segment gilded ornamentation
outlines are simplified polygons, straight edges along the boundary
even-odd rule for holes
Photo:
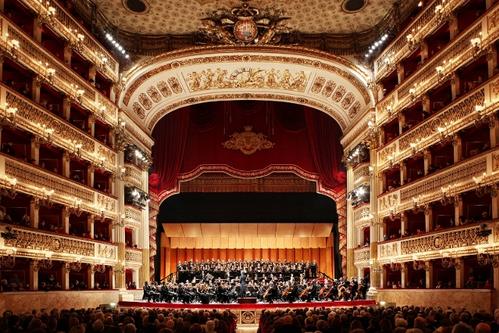
[[[336,83],[333,81],[332,80],[328,80],[327,83],[322,91],[322,95],[326,97],[330,97],[332,93],[336,87]],[[314,91],[315,89],[311,90]],[[314,88],[316,88],[315,85]],[[317,80],[316,81],[317,83]],[[320,89],[319,90],[320,92]]]
[[[283,17],[283,10],[271,9],[262,10],[249,6],[248,0],[241,0],[241,6],[235,7],[230,10],[224,8],[213,11],[208,18],[201,19],[203,24],[200,30],[208,40],[215,43],[232,45],[239,44],[247,45],[252,44],[262,45],[279,43],[281,35],[289,32],[289,28],[285,26],[282,22],[290,18]]]
[[[129,262],[142,263],[142,252],[141,250],[127,249],[126,248],[125,257],[125,261]]]
[[[493,171],[499,170],[499,154],[494,154],[493,157],[493,162],[492,167]]]
[[[312,93],[317,94],[319,94],[321,91],[326,81],[324,77],[320,76],[319,76],[315,78],[315,79],[311,89]]]
[[[260,150],[272,148],[275,144],[267,139],[266,135],[259,133],[258,134],[252,131],[252,126],[244,126],[244,132],[236,132],[230,136],[229,140],[222,143],[223,146],[228,149],[241,151],[244,155],[250,155]]]
[[[147,89],[147,95],[154,101],[152,102],[159,103],[162,98],[162,97],[158,90],[153,86],[152,86]]]
[[[337,103],[339,103],[345,94],[346,93],[346,89],[342,86],[340,85],[335,91],[332,96],[333,101],[334,101]]]
[[[352,93],[350,92],[348,92],[342,100],[341,102],[341,106],[346,110],[350,107],[355,100],[355,99]]]
[[[138,102],[134,102],[132,106],[132,109],[135,114],[141,119],[144,119],[146,114],[144,109]]]
[[[354,261],[355,263],[364,262],[364,263],[369,261],[370,259],[370,248],[368,247],[364,247],[366,248],[356,249],[354,251]]]
[[[497,9],[494,10],[494,11],[487,16],[487,26],[488,32],[489,34],[497,28],[499,24],[499,10]]]
[[[95,250],[96,252],[96,256],[100,258],[111,259],[116,259],[117,255],[116,246],[103,244],[101,243],[97,243],[95,244],[96,248]]]
[[[359,101],[356,101],[350,109],[348,113],[349,117],[351,118],[355,118],[359,113],[361,109],[361,105]]]
[[[358,75],[363,76],[353,64],[344,58],[326,53],[310,49],[301,49],[309,56],[315,56],[315,59],[308,59],[295,56],[297,51],[296,47],[274,46],[272,48],[255,46],[250,48],[219,46],[209,46],[211,47],[185,49],[160,55],[143,62],[137,69],[144,69],[149,66],[149,70],[142,74],[130,84],[123,97],[123,101],[124,105],[128,105],[132,96],[143,83],[155,75],[183,67],[201,64],[228,62],[233,63],[264,62],[293,64],[319,68],[319,69],[330,72],[339,76],[350,82],[359,92],[362,96],[366,104],[370,102],[370,99],[366,85],[352,74],[340,68],[334,63],[338,63],[347,67]],[[265,54],[270,51],[277,52],[283,52],[291,56]],[[188,58],[194,52],[199,55],[205,53],[204,57]],[[236,55],[218,54],[222,53],[230,51],[240,52]],[[154,64],[163,61],[170,61],[167,63],[159,66]],[[253,52],[259,52],[264,54],[246,54],[250,50]],[[216,56],[209,53],[217,53]],[[181,57],[187,57],[182,60]]]
[[[138,98],[140,103],[146,110],[150,110],[152,107],[152,102],[149,98],[145,93],[141,93]]]
[[[183,92],[182,85],[181,87],[180,83],[176,77],[171,77],[167,79],[168,83],[175,94],[179,94]]]
[[[242,324],[255,324],[259,322],[256,319],[256,311],[254,310],[247,310],[239,312],[241,316],[240,319]]]
[[[73,238],[60,236],[42,232],[38,232],[16,228],[15,230],[17,237],[13,239],[5,239],[5,245],[10,247],[40,251],[49,251],[57,253],[61,253],[89,257],[94,257],[94,248],[95,244],[89,241],[80,240]]]
[[[383,211],[386,210],[390,209],[399,204],[400,201],[398,192],[394,193],[390,193],[378,199],[379,210]]]
[[[165,81],[160,81],[157,85],[157,87],[161,93],[164,97],[168,97],[172,95],[172,91],[171,90]]]
[[[480,232],[480,226],[476,226],[474,227],[461,229],[438,233],[433,235],[423,236],[412,239],[404,240],[400,241],[402,255],[416,254],[425,252],[456,248],[486,244],[488,241],[488,236],[483,236]]]
[[[213,89],[251,88],[269,88],[278,89],[278,88],[304,92],[308,80],[306,74],[302,71],[293,74],[287,69],[283,71],[272,69],[268,70],[256,68],[246,68],[242,67],[229,73],[225,70],[218,68],[213,72],[211,69],[204,70],[200,72],[192,72],[187,77],[187,84],[192,92]]]
[[[346,123],[343,117],[337,113],[337,111],[326,104],[313,100],[301,97],[276,94],[254,93],[224,93],[222,94],[212,94],[205,96],[201,96],[183,99],[183,100],[169,104],[168,106],[160,110],[153,115],[147,125],[148,130],[152,130],[156,123],[165,115],[172,111],[184,106],[199,103],[221,99],[246,99],[269,100],[287,101],[291,103],[304,104],[321,110],[335,118],[341,128],[346,128]]]
[[[408,202],[412,200],[412,198],[416,198],[420,195],[426,195],[441,191],[441,188],[446,187],[460,181],[467,180],[472,180],[473,175],[474,176],[482,175],[487,170],[487,161],[486,157],[481,157],[466,163],[455,167],[441,174],[431,176],[408,186],[400,190],[400,198],[401,202]]]

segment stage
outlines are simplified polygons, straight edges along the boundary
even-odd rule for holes
[[[175,309],[206,309],[210,310],[215,309],[223,310],[227,309],[234,310],[268,310],[277,309],[300,308],[304,308],[325,307],[329,308],[334,307],[348,307],[373,306],[377,303],[373,300],[358,300],[356,301],[338,301],[316,302],[305,302],[285,303],[279,302],[270,304],[268,303],[244,304],[231,303],[227,304],[214,303],[206,304],[195,303],[191,304],[158,302],[136,301],[119,301],[118,306],[122,308],[152,308]]]

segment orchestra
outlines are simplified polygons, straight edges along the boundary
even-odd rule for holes
[[[194,303],[208,304],[213,303],[236,303],[240,297],[254,297],[259,302],[265,303],[284,302],[288,303],[299,302],[346,301],[350,300],[365,299],[369,284],[369,278],[359,280],[355,279],[348,280],[343,278],[335,279],[319,274],[314,263],[299,263],[260,261],[233,261],[229,262],[213,261],[195,263],[191,262],[179,263],[177,274],[168,281],[145,283],[143,290],[143,300],[150,302],[178,302],[187,304]]]

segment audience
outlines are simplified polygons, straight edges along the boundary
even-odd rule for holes
[[[127,310],[105,309],[78,309],[62,310],[54,309],[50,311],[43,309],[39,311],[34,310],[30,313],[16,314],[6,310],[0,318],[0,332],[7,333],[127,333],[236,333],[236,315],[229,311],[208,310],[193,311],[189,310],[131,309]]]

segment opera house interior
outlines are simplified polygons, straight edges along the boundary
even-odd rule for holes
[[[499,304],[499,92],[499,0],[0,0],[0,332],[108,332],[305,332],[499,332]]]

